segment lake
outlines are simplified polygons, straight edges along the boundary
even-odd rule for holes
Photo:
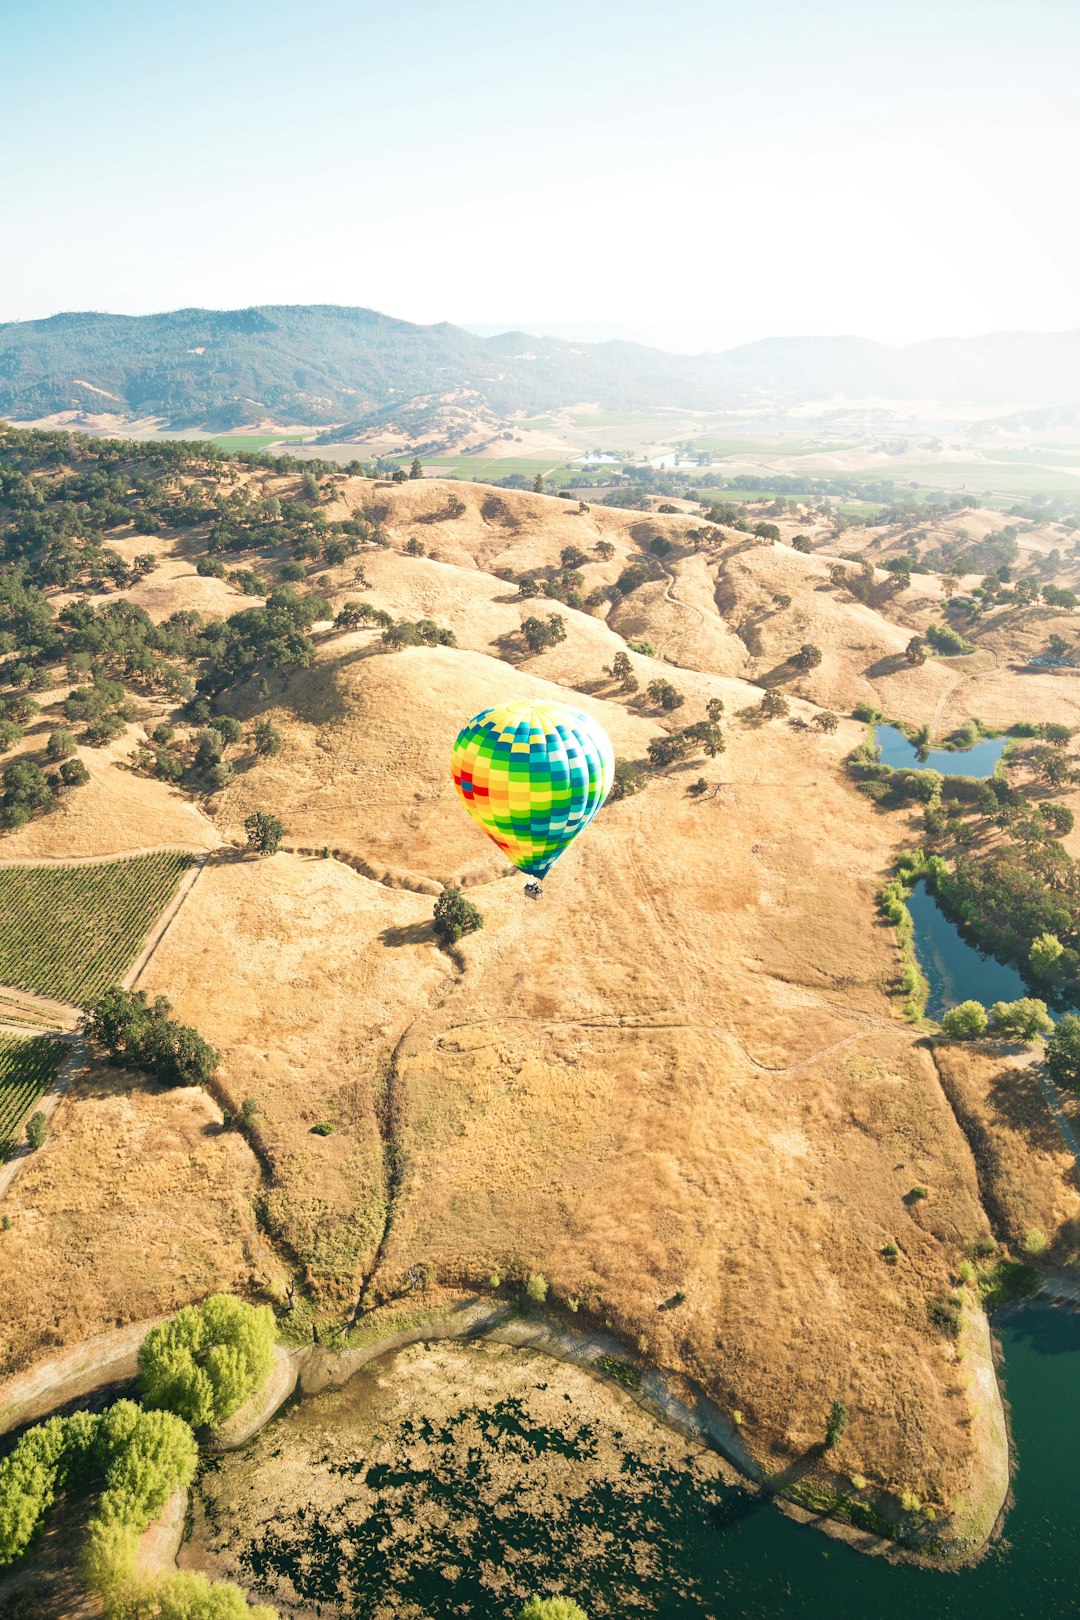
[[[982,778],[991,776],[1009,739],[1003,737],[983,739],[968,749],[955,751],[939,749],[932,749],[920,752],[898,727],[885,724],[875,725],[875,740],[881,752],[881,762],[893,769],[932,769],[946,775],[974,778]]]
[[[596,1383],[580,1370],[505,1346],[446,1343],[398,1351],[363,1369],[343,1389],[304,1400],[280,1416],[244,1449],[206,1462],[197,1481],[193,1529],[180,1564],[241,1580],[292,1620],[471,1617],[475,1620],[511,1620],[524,1594],[553,1584],[578,1600],[593,1620],[638,1616],[669,1620],[788,1620],[910,1620],[1042,1620],[1080,1613],[1080,1493],[1073,1484],[1080,1441],[1080,1314],[1029,1304],[999,1324],[1019,1463],[1006,1536],[975,1569],[941,1572],[870,1558],[785,1516],[732,1482],[727,1467],[655,1423],[621,1393]]]

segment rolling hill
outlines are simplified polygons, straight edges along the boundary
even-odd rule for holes
[[[153,419],[174,428],[227,429],[255,421],[349,428],[371,425],[417,400],[464,398],[505,418],[517,411],[544,411],[588,400],[608,409],[792,407],[811,400],[854,399],[926,400],[1015,410],[1076,404],[1080,334],[1001,334],[964,340],[940,339],[897,348],[854,337],[776,337],[713,354],[680,355],[629,342],[573,343],[514,331],[483,338],[450,324],[418,325],[363,308],[310,305],[219,311],[191,309],[140,317],[80,311],[0,326],[0,415],[21,422],[70,412],[114,415],[124,420]]]

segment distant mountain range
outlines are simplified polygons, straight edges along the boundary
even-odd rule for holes
[[[261,420],[290,424],[371,426],[421,402],[462,395],[504,417],[519,409],[537,413],[590,400],[611,411],[676,406],[691,409],[787,408],[822,399],[934,400],[943,404],[1028,409],[1075,405],[1080,399],[1080,331],[1057,334],[1000,334],[970,339],[932,340],[897,348],[854,337],[776,337],[716,353],[680,355],[621,340],[587,344],[512,332],[483,337],[449,324],[418,325],[359,308],[316,306],[259,306],[239,311],[184,310],[145,317],[76,312],[0,326],[0,416],[22,421],[65,412],[158,418],[175,428],[222,430]]]

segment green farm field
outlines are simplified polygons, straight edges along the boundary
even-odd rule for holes
[[[0,1163],[6,1158],[17,1135],[31,1110],[51,1083],[62,1060],[69,1049],[66,1042],[48,1037],[24,1037],[0,1033]]]
[[[179,852],[163,852],[93,865],[20,866],[0,869],[0,983],[83,1005],[120,979],[136,957],[155,918],[170,899],[191,858]]]
[[[281,433],[279,434],[245,435],[229,434],[212,436],[212,442],[229,452],[264,450],[267,446],[286,443],[291,444],[301,442],[305,435]]]

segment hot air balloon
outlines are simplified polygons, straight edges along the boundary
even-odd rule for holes
[[[606,800],[614,776],[614,757],[611,742],[602,727],[586,713],[558,702],[525,700],[508,702],[479,713],[461,729],[453,746],[452,771],[455,786],[471,816],[518,868],[539,881]],[[540,893],[537,881],[527,887],[531,893]]]

